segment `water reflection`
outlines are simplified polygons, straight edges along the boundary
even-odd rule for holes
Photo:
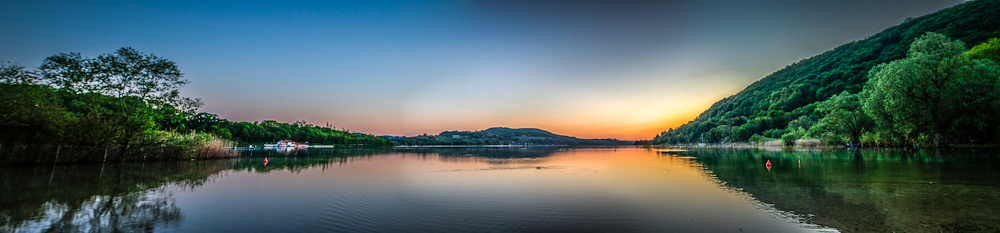
[[[804,216],[811,222],[849,232],[912,232],[995,231],[1000,228],[1000,211],[995,207],[1000,205],[1000,160],[996,152],[956,151],[903,151],[899,150],[877,151],[774,152],[760,151],[704,150],[662,152],[672,155],[690,157],[704,166],[705,170],[725,187],[745,193],[778,209]],[[772,162],[774,168],[765,168],[766,161]]]
[[[536,147],[532,148],[520,147],[469,147],[465,148],[410,148],[401,151],[403,152],[423,156],[431,155],[436,156],[443,162],[454,163],[483,163],[495,165],[530,165],[544,163],[550,155],[561,153],[565,153],[574,149],[572,148],[550,147]],[[528,167],[532,168],[541,168],[540,167]]]
[[[163,196],[170,191],[152,190],[145,192],[140,192],[111,196],[97,195],[78,204],[62,203],[52,201],[44,203],[40,208],[42,210],[41,215],[26,221],[21,222],[16,229],[5,226],[4,230],[12,232],[21,231],[38,232],[131,232],[150,231],[158,227],[171,226],[176,226],[182,219],[181,211],[176,206],[173,199],[169,195]]]
[[[1,194],[0,205],[0,230],[13,232],[24,231],[54,231],[58,232],[75,231],[139,231],[177,222],[182,218],[181,212],[174,206],[169,194],[163,192],[162,186],[171,184],[184,189],[202,185],[219,172],[229,168],[231,164],[227,161],[214,161],[142,163],[71,165],[22,167],[5,167],[0,170]]]
[[[188,217],[183,225],[173,230],[191,232],[276,230],[298,232],[455,232],[512,231],[634,232],[642,230],[636,206],[627,199],[607,192],[602,186],[593,186],[595,179],[574,179],[582,169],[563,164],[566,168],[537,168],[550,166],[536,161],[547,161],[560,150],[457,149],[425,148],[414,149],[409,148],[366,155],[356,150],[350,155],[269,158],[267,167],[260,166],[261,158],[247,159],[238,163],[237,168],[249,173],[234,173],[212,185],[200,188],[197,194],[179,196]],[[244,219],[267,219],[263,221],[233,223]],[[539,164],[530,169],[520,163]],[[325,163],[314,163],[325,159],[330,159]]]
[[[525,158],[538,158],[547,157],[556,153],[561,153],[574,150],[576,148],[560,147],[472,147],[465,147],[463,148],[412,148],[401,150],[405,152],[419,154],[435,154],[444,157],[471,157],[494,158],[502,159]]]
[[[183,219],[182,211],[175,205],[172,195],[174,191],[192,189],[210,182],[226,171],[249,171],[264,173],[279,170],[299,172],[307,168],[329,166],[338,163],[343,164],[360,157],[368,157],[386,151],[382,150],[359,149],[355,150],[324,150],[314,153],[302,153],[313,157],[285,157],[271,158],[269,163],[262,162],[264,158],[248,158],[220,160],[90,164],[14,167],[0,167],[0,232],[38,232],[42,231],[63,232],[125,232],[148,231],[160,227],[175,225]]]
[[[279,155],[255,152],[238,159],[205,161],[72,165],[0,168],[0,232],[37,231],[181,231],[190,232],[243,231],[321,232],[326,231],[563,231],[584,232],[741,231],[774,232],[831,231],[810,223],[845,231],[993,231],[1000,228],[1000,212],[992,207],[1000,205],[1000,159],[995,152],[951,151],[857,151],[797,152],[740,150],[657,151],[643,149],[523,148],[409,148],[401,149],[313,149]]]

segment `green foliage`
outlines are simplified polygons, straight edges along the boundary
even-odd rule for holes
[[[174,62],[152,55],[144,54],[130,48],[122,48],[111,54],[100,55],[96,58],[86,58],[77,53],[59,54],[46,58],[38,71],[29,71],[16,63],[0,63],[0,133],[0,143],[6,142],[32,149],[12,150],[1,162],[28,163],[35,161],[68,162],[77,161],[103,161],[110,152],[113,161],[124,161],[144,159],[149,155],[155,159],[206,158],[232,156],[230,138],[246,143],[272,142],[285,139],[312,142],[317,144],[391,145],[388,141],[372,136],[312,126],[303,122],[288,124],[266,121],[260,124],[242,122],[233,123],[211,114],[193,114],[203,103],[199,100],[179,96],[178,89],[188,83]],[[58,157],[58,147],[74,148],[79,153]],[[46,151],[51,146],[57,157],[38,154]]]
[[[803,116],[798,119],[792,121],[788,123],[786,129],[782,131],[783,133],[781,136],[782,144],[786,146],[795,146],[795,140],[805,138],[807,134],[806,129],[810,128],[815,122],[805,116]]]
[[[844,139],[849,143],[859,143],[861,135],[866,131],[874,129],[874,124],[871,118],[862,109],[860,103],[860,96],[857,94],[851,94],[846,91],[834,96],[818,105],[816,111],[826,115],[810,129],[809,135],[820,138],[829,145],[836,145]]]
[[[794,146],[795,144],[795,140],[799,139],[799,138],[794,132],[790,132],[785,134],[781,136],[782,145],[787,146]]]
[[[781,129],[770,129],[764,132],[763,131],[763,136],[769,138],[781,138],[781,137],[784,133],[785,130]]]
[[[311,144],[326,145],[352,145],[375,146],[389,146],[394,144],[390,141],[371,135],[338,130],[328,127],[320,127],[309,124],[304,121],[298,121],[291,124],[268,120],[259,123],[239,122],[232,122],[209,113],[200,113],[183,122],[184,127],[180,132],[201,132],[210,133],[224,139],[232,140],[241,145],[257,145],[276,142],[282,140],[291,140],[299,142],[307,142]]]
[[[973,47],[965,54],[971,59],[988,59],[994,61],[992,62],[1000,63],[1000,38],[991,38],[986,42]]]
[[[5,132],[0,135],[0,140],[29,140],[33,141],[46,140],[61,140],[62,134],[66,125],[71,118],[67,112],[59,105],[59,97],[51,87],[26,84],[12,84],[0,83],[0,131]]]
[[[821,142],[825,145],[841,145],[845,143],[842,137],[837,134],[833,132],[824,132],[818,136]]]
[[[801,129],[807,129],[811,127],[815,124],[815,123],[816,122],[807,116],[801,116],[797,119],[792,121],[787,124],[786,131],[796,130]]]
[[[192,99],[179,96],[179,88],[187,84],[189,80],[181,79],[183,75],[174,62],[149,54],[144,54],[131,48],[125,47],[118,50],[114,53],[101,55],[96,58],[86,58],[77,53],[62,53],[46,58],[40,68],[43,80],[51,85],[72,93],[96,93],[121,99],[128,97],[133,97],[154,108],[168,106],[178,108],[191,115],[201,104],[200,99]],[[141,107],[123,103],[122,110],[132,114]]]
[[[18,133],[4,134],[2,139],[43,143],[66,143],[82,145],[129,145],[140,141],[154,130],[170,130],[181,126],[184,117],[201,105],[200,100],[180,97],[178,89],[189,81],[181,79],[182,75],[173,62],[151,55],[147,55],[130,48],[122,48],[112,54],[105,54],[95,58],[86,58],[77,53],[59,54],[46,58],[38,71],[26,71],[23,66],[15,64],[0,65],[0,80],[3,84],[4,93],[0,101],[5,108],[1,112],[0,127]]]
[[[952,41],[943,35],[935,33],[929,33],[913,43],[907,58],[880,65],[870,72],[870,79],[862,95],[862,107],[878,126],[879,130],[907,143],[926,144],[934,138],[935,145],[939,144],[941,139],[951,142],[957,142],[973,139],[993,139],[998,123],[994,116],[1000,113],[1000,67],[989,59],[973,60],[964,55],[964,44],[960,41]]]
[[[771,140],[771,139],[764,137],[759,134],[753,134],[747,141],[755,145],[759,145],[764,143],[765,142]]]
[[[41,143],[64,143],[86,145],[106,145],[129,144],[137,141],[145,134],[157,128],[156,114],[169,110],[169,108],[153,109],[134,97],[118,98],[94,93],[76,94],[55,89],[47,86],[27,84],[0,84],[0,131],[6,132],[0,135],[0,140],[9,141],[23,141]],[[127,114],[123,107],[127,105],[135,106],[131,114]]]
[[[572,146],[585,145],[630,145],[635,143],[628,141],[621,141],[614,139],[581,139],[562,135],[558,135],[541,129],[527,128],[514,129],[502,127],[494,127],[486,130],[473,132],[465,131],[447,131],[443,132],[438,135],[427,135],[412,137],[405,137],[393,140],[400,145],[498,145],[521,144],[548,145],[568,145]]]
[[[813,57],[795,63],[775,72],[752,84],[740,92],[717,102],[695,119],[683,125],[663,132],[654,138],[655,144],[674,144],[700,141],[700,136],[721,125],[746,128],[749,135],[758,134],[768,137],[781,137],[788,123],[803,116],[813,119],[822,119],[826,113],[817,110],[819,103],[845,91],[849,93],[859,93],[868,81],[868,74],[876,65],[904,58],[915,40],[928,32],[934,32],[973,44],[984,43],[987,39],[1000,36],[1000,20],[1000,1],[969,1],[949,8],[910,20],[859,41],[851,42]],[[813,137],[818,137],[823,132],[817,132]],[[746,119],[745,123],[736,119]]]

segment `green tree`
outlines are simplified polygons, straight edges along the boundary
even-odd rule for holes
[[[768,139],[758,134],[754,134],[749,138],[748,142],[753,143],[751,144],[758,145],[763,143]]]
[[[96,58],[86,58],[77,53],[62,53],[46,58],[40,68],[44,78],[50,85],[76,93],[98,93],[123,100],[127,97],[133,97],[150,106],[156,108],[168,105],[176,106],[184,112],[192,112],[202,105],[200,99],[192,99],[179,96],[179,88],[188,83],[174,62],[156,56],[152,54],[144,54],[128,47],[124,47],[111,54],[100,55]],[[127,101],[121,101],[127,114],[134,114],[138,106],[129,106]]]
[[[984,59],[974,60],[965,55],[964,43],[960,41],[953,41],[943,35],[929,32],[912,43],[906,58],[879,65],[871,70],[868,81],[861,96],[861,107],[874,121],[881,130],[887,131],[909,143],[921,136],[934,138],[935,144],[944,141],[976,138],[980,139],[994,133],[997,125],[995,116],[998,112],[1000,68],[994,62]]]
[[[791,121],[787,124],[780,137],[784,145],[789,146],[795,145],[795,140],[806,138],[807,134],[807,129],[813,126],[815,122],[810,118],[806,116],[802,116],[797,119]]]
[[[863,133],[874,128],[874,124],[871,118],[862,109],[859,95],[849,93],[845,91],[819,104],[816,110],[825,113],[825,116],[809,131],[812,136],[823,138],[828,141],[837,141],[829,136],[824,137],[823,133],[832,132],[836,136],[841,136],[847,138],[850,143],[859,143]]]
[[[39,78],[36,72],[25,69],[26,67],[18,63],[6,62],[0,61],[0,83],[17,84],[34,84],[38,82]]]
[[[991,38],[986,42],[973,47],[966,54],[972,59],[989,59],[997,63],[1000,63],[1000,38]]]
[[[785,134],[781,136],[782,145],[787,146],[794,146],[797,139],[799,139],[799,137],[794,131],[792,132],[788,132]]]
[[[201,106],[201,100],[179,97],[179,88],[188,83],[174,62],[149,54],[144,54],[126,46],[110,54],[101,55],[96,58],[86,58],[77,53],[62,53],[46,58],[39,68],[43,83],[57,88],[65,93],[63,102],[70,111],[77,114],[76,121],[70,124],[72,129],[69,134],[86,144],[111,144],[128,145],[142,139],[153,130],[167,127],[182,127],[182,119],[193,115],[196,108]]]
[[[735,128],[732,132],[732,137],[734,141],[747,141],[750,137],[749,130],[742,126],[740,126]]]
[[[61,53],[46,58],[39,68],[44,81],[49,85],[53,86],[62,90],[74,93],[100,93],[100,87],[101,83],[92,73],[95,66],[93,59],[85,58],[78,53]]]
[[[56,141],[60,139],[68,114],[59,105],[58,97],[50,87],[30,84],[14,84],[0,83],[0,133],[0,140]]]

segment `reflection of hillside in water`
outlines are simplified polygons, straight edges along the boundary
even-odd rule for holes
[[[528,164],[537,163],[554,154],[565,152],[572,149],[563,147],[471,147],[449,148],[425,148],[416,147],[412,148],[365,148],[343,149],[301,149],[284,151],[270,150],[245,150],[240,152],[242,156],[234,167],[235,170],[244,170],[265,173],[276,170],[288,170],[295,172],[314,167],[324,168],[329,166],[346,164],[351,162],[368,160],[375,155],[391,155],[431,157],[436,157],[444,162],[465,163],[514,164]],[[268,165],[263,164],[264,158],[268,158]]]
[[[554,154],[561,153],[571,150],[571,148],[557,147],[471,147],[467,148],[419,148],[399,150],[408,154],[427,155],[438,155],[440,160],[444,162],[455,163],[485,163],[497,165],[502,165],[535,164],[545,162],[546,158]]]
[[[354,149],[316,149],[300,150],[298,155],[292,154],[286,154],[262,153],[258,151],[253,154],[246,152],[242,152],[243,157],[234,160],[232,170],[262,173],[268,173],[272,171],[278,171],[287,170],[297,174],[305,169],[316,168],[325,169],[331,166],[343,165],[356,161],[363,161],[371,159],[373,156],[392,152],[392,149],[382,148],[358,148]],[[265,164],[263,162],[266,157],[269,163]]]
[[[740,191],[777,209],[806,217],[812,223],[836,228],[846,232],[884,232],[992,231],[1000,228],[1000,211],[995,207],[1000,205],[1000,156],[996,153],[965,151],[883,151],[789,152],[706,150],[663,152],[668,154],[691,157],[705,168],[706,172],[725,187]],[[768,160],[774,165],[769,171],[765,165]]]
[[[236,148],[237,151],[241,157],[293,157],[312,156],[333,155],[355,153],[362,153],[374,151],[390,151],[390,148],[320,148],[298,147],[256,147],[252,148]]]

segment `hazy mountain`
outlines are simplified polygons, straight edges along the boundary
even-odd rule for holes
[[[411,137],[405,137],[393,140],[402,145],[504,145],[513,144],[550,145],[585,146],[614,145],[631,145],[633,141],[621,141],[614,139],[581,139],[573,137],[555,134],[544,130],[533,128],[518,128],[495,127],[480,131],[446,131],[436,135],[430,135]]]

